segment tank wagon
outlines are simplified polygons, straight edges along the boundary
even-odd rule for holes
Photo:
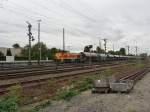
[[[62,53],[56,53],[55,58],[56,61],[59,62],[90,62],[88,61],[97,62],[111,61],[126,60],[130,60],[141,59],[141,57],[137,56],[131,56],[115,55],[109,54],[97,53],[89,52],[73,53],[66,53],[60,52]]]

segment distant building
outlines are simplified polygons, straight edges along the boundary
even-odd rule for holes
[[[11,48],[10,49],[12,56],[19,56],[17,57],[21,56],[22,48]],[[7,51],[9,48],[1,47],[0,48],[0,53],[1,51],[4,55],[5,57],[7,55]]]
[[[0,53],[1,51],[4,55],[5,57],[7,54],[7,49],[9,48],[1,47],[0,48]]]

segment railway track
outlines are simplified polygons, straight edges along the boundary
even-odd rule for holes
[[[133,88],[136,82],[140,79],[146,74],[150,71],[148,68],[144,68],[144,69],[137,70],[133,72],[126,73],[121,76],[118,76],[114,78],[114,80],[111,79],[113,78],[107,79],[105,79],[101,81],[96,80],[94,86],[93,90],[92,91],[93,93],[97,92],[95,93],[100,93],[105,92],[103,93],[114,92],[122,92],[129,93]]]
[[[56,73],[60,73],[72,71],[81,70],[88,69],[94,67],[94,68],[96,67],[109,66],[114,65],[118,65],[116,64],[111,63],[107,63],[105,64],[95,64],[91,66],[87,65],[88,64],[74,65],[69,65],[61,66],[57,66],[57,68],[54,66],[50,66],[52,67],[47,66],[42,68],[35,68],[23,69],[9,70],[5,71],[4,69],[4,71],[0,71],[0,80],[8,79],[17,78],[26,77],[38,75],[52,74]]]
[[[138,71],[132,74],[127,75],[119,79],[120,81],[125,80],[133,80],[135,82],[142,78],[144,75],[150,71],[148,68],[144,68],[144,69]]]
[[[98,65],[93,68],[89,67],[89,66],[85,69],[83,69],[83,68],[79,70],[79,68],[74,71],[72,71],[72,69],[68,71],[67,69],[67,71],[62,73],[62,71],[56,73],[56,72],[52,74],[53,73],[49,74],[40,76],[34,75],[36,74],[32,75],[31,75],[27,77],[20,77],[19,75],[19,79],[18,76],[17,74],[17,77],[18,79],[14,78],[15,79],[10,79],[10,76],[5,79],[6,80],[1,81],[0,86],[0,94],[3,94],[7,92],[8,91],[7,88],[17,84],[19,84],[24,88],[29,88],[29,87],[31,88],[39,86],[41,84],[47,83],[44,81],[52,79],[55,80],[66,80],[83,75],[87,73],[87,74],[95,72],[97,72],[110,68],[115,68],[123,66],[125,66],[125,64],[120,65],[116,64],[115,65],[109,64],[105,65],[107,66],[101,66],[103,65],[98,66]],[[7,82],[6,79],[9,79]]]

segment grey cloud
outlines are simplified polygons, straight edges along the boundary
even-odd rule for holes
[[[10,42],[12,44],[17,41],[20,42],[20,38],[26,38],[27,29],[27,25],[24,21],[29,21],[33,24],[32,32],[37,39],[37,20],[42,18],[41,27],[41,38],[49,47],[53,46],[60,47],[61,45],[56,44],[59,39],[62,35],[62,28],[65,27],[66,31],[66,36],[71,39],[72,39],[70,43],[73,43],[73,50],[77,49],[79,51],[80,45],[74,44],[81,39],[81,46],[89,44],[89,38],[96,42],[99,35],[103,38],[107,38],[113,42],[117,41],[124,42],[128,42],[136,38],[137,43],[143,42],[148,42],[150,25],[150,16],[149,12],[150,8],[149,6],[150,2],[149,0],[94,0],[37,0],[9,0],[4,2],[3,3],[3,8],[0,8],[1,17],[0,20],[0,38],[3,38],[4,34],[9,42],[4,39],[1,43],[1,47],[9,46]],[[150,47],[148,44],[145,44],[145,47]],[[24,45],[27,40],[20,44]],[[76,38],[81,38],[78,40],[74,39]],[[54,43],[48,43],[52,41]],[[13,37],[10,39],[7,38]],[[143,36],[143,40],[141,39]]]

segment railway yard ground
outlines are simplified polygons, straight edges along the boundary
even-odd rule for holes
[[[149,87],[150,81],[150,73],[148,73],[142,80],[138,81],[133,90],[128,94],[124,94],[116,93],[118,94],[113,93],[107,94],[91,94],[91,91],[89,90],[84,92],[79,95],[74,97],[69,101],[68,102],[64,101],[54,102],[48,107],[41,110],[40,112],[150,112],[150,85]]]
[[[149,80],[150,79],[149,75],[144,76],[146,73],[140,76],[139,72],[144,71],[149,71],[149,62],[142,61],[135,62],[113,62],[98,64],[94,64],[92,65],[86,64],[79,66],[81,64],[73,65],[62,65],[58,66],[57,71],[55,67],[50,66],[40,67],[29,68],[9,69],[7,68],[1,71],[0,78],[0,95],[1,93],[0,107],[3,107],[3,110],[0,110],[2,112],[8,107],[10,107],[10,111],[13,107],[14,111],[12,112],[73,112],[142,112],[148,112],[149,106],[149,98],[148,94],[150,90],[148,86]],[[134,80],[139,79],[138,76],[142,77],[143,76],[145,77],[141,80],[136,83],[133,90],[129,94],[125,93],[121,94],[120,92],[116,94],[117,93],[99,94],[93,94],[91,91],[93,87],[93,82],[98,79],[103,79],[109,77],[114,76],[118,79],[121,78],[127,79],[125,78],[130,78]]]

